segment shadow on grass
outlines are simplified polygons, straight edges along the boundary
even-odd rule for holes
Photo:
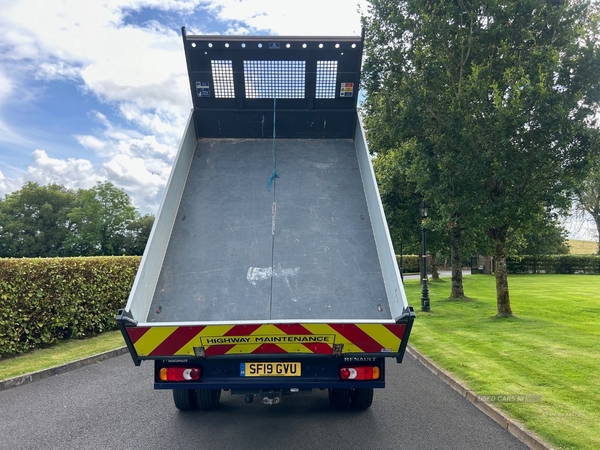
[[[444,299],[443,300],[443,301],[453,303],[473,303],[478,302],[480,301],[476,298],[472,298],[470,297],[465,296],[461,297],[448,297]]]
[[[493,320],[504,321],[516,321],[521,320],[518,316],[512,315],[499,315],[497,314],[493,316],[488,317]]]

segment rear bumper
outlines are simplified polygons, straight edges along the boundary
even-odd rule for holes
[[[242,358],[232,358],[180,361],[171,361],[155,360],[155,389],[223,389],[252,391],[267,390],[349,388],[385,388],[385,358],[365,357],[314,357],[276,358],[272,357],[259,359],[263,362],[269,362],[292,361],[301,363],[301,376],[286,376],[254,377],[242,376],[241,365],[250,362],[254,362],[258,360],[249,356]],[[177,366],[189,368],[196,367],[201,369],[201,378],[197,381],[173,382],[164,382],[159,379],[160,368]],[[380,375],[377,380],[363,380],[359,381],[345,380],[340,379],[340,367],[354,367],[365,366],[378,367]]]

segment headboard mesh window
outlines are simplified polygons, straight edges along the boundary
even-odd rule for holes
[[[335,61],[317,61],[316,86],[316,93],[315,95],[317,99],[331,99],[335,98],[336,90],[336,78],[338,62],[334,60]]]
[[[233,75],[232,60],[211,60],[212,75],[215,95],[216,98],[235,98],[234,81]]]
[[[275,61],[253,60],[244,60],[244,67],[245,91],[246,98],[274,98],[301,99],[305,97],[305,61]]]

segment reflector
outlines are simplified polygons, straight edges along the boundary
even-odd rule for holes
[[[343,380],[375,380],[379,379],[380,375],[380,371],[379,367],[375,366],[363,366],[361,367],[344,367],[340,368],[340,378]]]
[[[184,381],[199,380],[200,378],[201,372],[199,368],[192,368],[172,367],[170,368],[161,368],[159,373],[159,377],[161,381]]]

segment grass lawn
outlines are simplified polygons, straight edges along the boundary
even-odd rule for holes
[[[119,330],[102,334],[98,336],[86,339],[73,339],[60,342],[54,346],[44,349],[33,350],[25,354],[9,358],[0,358],[0,380],[7,379],[46,369],[68,363],[104,352],[116,349],[125,345],[123,338]]]
[[[558,448],[569,449],[600,449],[600,276],[570,275],[509,275],[511,304],[515,318],[496,318],[495,280],[493,275],[473,275],[464,278],[465,293],[471,299],[460,301],[447,300],[450,290],[450,279],[430,283],[431,313],[420,313],[420,286],[418,280],[410,280],[405,283],[409,302],[418,311],[410,341],[414,347],[459,378],[478,395],[507,395],[526,394],[541,397],[541,401],[514,403],[499,403],[495,405]]]

